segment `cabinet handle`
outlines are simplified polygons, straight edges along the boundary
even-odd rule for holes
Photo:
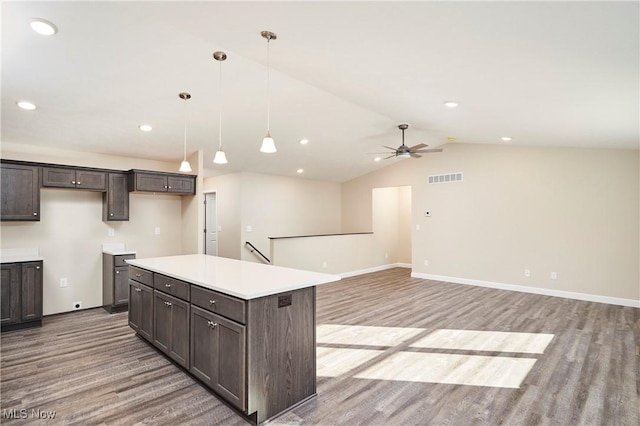
[[[121,272],[117,271],[114,273],[118,274]]]
[[[33,216],[37,216],[38,214],[39,213],[35,212],[34,211]]]
[[[171,189],[173,187],[169,186],[168,185],[168,189]]]
[[[112,213],[110,213],[111,218],[113,216],[115,215]]]
[[[216,304],[215,303],[215,300],[209,300],[209,304],[212,305]]]
[[[74,180],[70,182],[74,185],[76,184],[76,181]]]
[[[211,321],[207,321],[209,327],[210,326],[211,328],[215,328],[218,324],[219,323],[215,323]]]
[[[81,182],[79,181],[77,181],[77,185],[81,185]]]
[[[36,270],[40,270],[40,266],[36,266]]]
[[[166,189],[169,187],[166,185],[164,185],[164,188]]]
[[[173,306],[172,305],[172,303],[170,302],[164,302],[166,306],[167,305],[169,307]]]
[[[171,284],[165,284],[166,289],[167,288],[170,288],[171,286]]]
[[[141,292],[141,289],[136,287],[134,287],[135,291],[140,292]]]
[[[142,274],[135,273],[137,274],[134,275],[138,278],[142,277]]]

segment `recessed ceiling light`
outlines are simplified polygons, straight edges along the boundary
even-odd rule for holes
[[[28,110],[34,110],[36,109],[36,105],[28,101],[18,101],[17,104],[21,109]]]
[[[31,29],[37,33],[41,35],[49,36],[53,35],[57,33],[57,27],[52,23],[46,20],[39,18],[33,18],[30,22]]]
[[[301,174],[305,171],[301,168],[299,168],[298,170],[297,168],[297,173],[300,174]]]
[[[299,143],[303,145],[305,145],[309,143],[309,140],[305,138],[306,139],[300,139]]]
[[[503,136],[502,138],[501,136],[501,140],[507,142],[512,140],[512,137],[507,136]]]
[[[148,132],[152,130],[152,126],[148,124],[143,124],[139,126],[139,129],[144,132]]]
[[[383,159],[382,158],[378,156],[376,157],[375,157],[373,161],[375,162],[379,162]]]
[[[458,103],[454,101],[448,101],[444,102],[444,105],[450,108],[456,108],[458,105]]]

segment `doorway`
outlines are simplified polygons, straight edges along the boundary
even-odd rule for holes
[[[204,231],[205,235],[204,239],[205,243],[204,251],[206,255],[211,255],[216,256],[218,252],[218,246],[217,248],[218,241],[217,234],[218,228],[217,219],[216,196],[216,192],[205,193],[205,199],[204,203],[205,209],[205,227]]]

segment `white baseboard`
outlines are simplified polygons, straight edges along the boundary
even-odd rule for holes
[[[395,264],[390,264],[377,266],[369,268],[359,270],[347,272],[338,274],[342,278],[346,278],[364,274],[381,271],[398,267],[411,268],[412,266],[411,264],[403,263],[393,263]]]
[[[416,278],[454,283],[458,284],[473,285],[483,287],[505,290],[560,297],[578,300],[640,308],[640,301],[631,299],[619,298],[558,290],[516,285],[469,279],[412,272],[411,277]]]

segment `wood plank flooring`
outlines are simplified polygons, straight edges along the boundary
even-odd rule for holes
[[[276,425],[456,425],[479,424],[531,425],[638,425],[640,421],[640,309],[410,278],[409,270],[400,268],[346,279],[317,288],[318,360],[318,397],[271,421]],[[72,424],[241,425],[247,422],[132,333],[127,324],[126,313],[110,315],[100,308],[45,318],[43,328],[6,333],[0,337],[0,404],[2,424],[45,423],[32,416],[32,409],[57,412],[46,424]],[[481,384],[484,377],[511,373],[492,370],[474,372],[465,360],[485,358],[495,362],[521,360],[532,364],[516,387]],[[5,414],[10,410],[27,409],[27,420],[8,420]],[[475,375],[476,385],[446,383],[467,375]],[[395,368],[404,373],[401,380],[388,375]],[[452,368],[442,374],[427,374],[438,368]],[[520,333],[513,336],[498,332]]]

